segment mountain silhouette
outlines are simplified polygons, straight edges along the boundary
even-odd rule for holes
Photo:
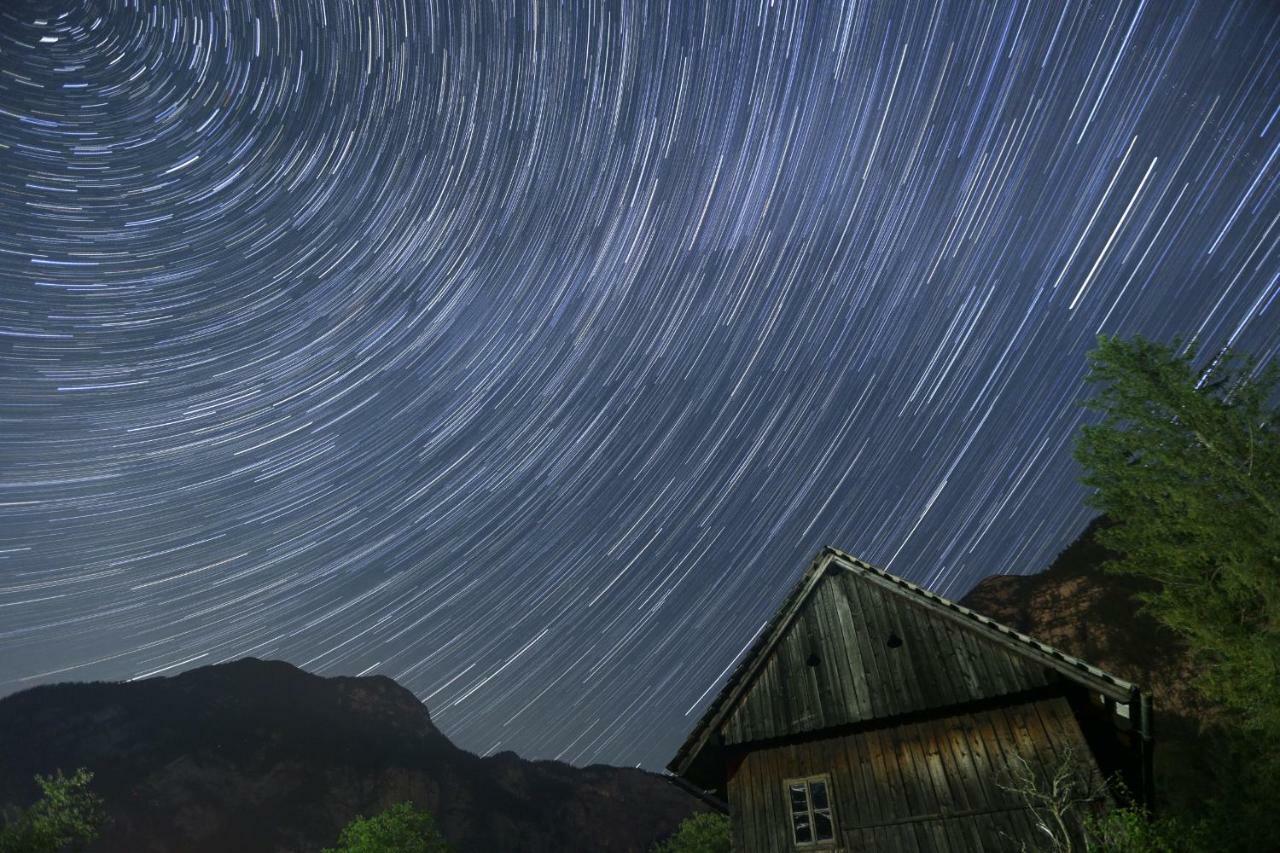
[[[359,813],[368,816],[406,799],[430,811],[458,853],[514,851],[647,851],[654,841],[671,833],[682,819],[708,806],[663,777],[645,771],[596,765],[580,769],[555,761],[527,761],[507,751],[485,759],[457,748],[433,725],[426,707],[409,691],[385,676],[321,678],[283,662],[247,659],[129,683],[84,683],[41,686],[0,699],[0,802],[24,806],[37,797],[33,774],[87,767],[95,773],[91,788],[104,799],[111,821],[92,851],[180,851],[187,852],[316,851],[335,842],[341,828]]]

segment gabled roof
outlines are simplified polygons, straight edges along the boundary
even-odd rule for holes
[[[830,573],[851,572],[862,581],[902,597],[936,617],[943,619],[1034,663],[1055,671],[1093,691],[1123,703],[1134,701],[1140,692],[1137,687],[1081,660],[898,577],[829,546],[819,553],[712,702],[668,766],[673,773],[685,776],[699,758],[715,760],[702,755],[712,736],[732,713],[766,664],[775,648],[824,577]]]

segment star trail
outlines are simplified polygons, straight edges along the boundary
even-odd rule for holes
[[[0,9],[0,694],[51,681],[138,678],[246,656],[281,658],[323,674],[385,673],[414,690],[446,733],[468,750],[659,768],[818,547],[830,543],[953,598],[986,575],[1040,570],[1089,520],[1070,447],[1083,418],[1085,355],[1099,333],[1198,336],[1209,352],[1228,344],[1272,359],[1280,346],[1280,9],[1268,2],[576,2],[8,0]]]

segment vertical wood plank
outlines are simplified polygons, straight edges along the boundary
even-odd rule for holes
[[[748,840],[754,838],[753,805],[750,791],[752,771],[752,756],[748,755],[742,761],[733,777],[729,779],[727,792],[730,805],[731,830],[735,851],[748,851]]]
[[[944,814],[965,810],[968,802],[964,796],[962,781],[958,778],[959,772],[949,752],[945,753],[941,739],[947,720],[943,719],[920,724],[918,728],[917,747],[939,798],[940,812]]]
[[[834,616],[839,627],[839,640],[845,650],[843,660],[848,672],[852,703],[850,707],[851,721],[871,719],[873,715],[870,693],[869,672],[864,661],[851,606],[845,586],[833,580],[828,584],[834,600]]]
[[[839,576],[843,591],[851,609],[852,627],[864,667],[868,692],[867,696],[873,718],[887,716],[892,707],[887,698],[885,688],[891,681],[876,651],[872,646],[872,635],[868,606],[859,594],[859,583],[852,573],[845,573]]]
[[[858,798],[859,812],[856,825],[861,826],[882,822],[885,814],[885,791],[882,777],[877,774],[865,735],[858,734],[847,739],[847,747],[856,763],[856,778],[860,780],[865,796]]]
[[[904,725],[905,744],[909,759],[915,767],[916,778],[929,803],[928,814],[939,815],[953,811],[951,801],[951,791],[946,782],[937,772],[938,768],[931,765],[924,748],[924,731],[929,724]]]
[[[781,851],[791,849],[790,806],[784,795],[782,784],[784,779],[790,778],[800,775],[797,770],[787,759],[786,750],[776,748],[768,751],[771,762],[768,784],[764,788],[762,813],[766,828],[766,833],[772,842],[771,850]]]
[[[972,716],[976,738],[971,740],[974,750],[975,758],[981,756],[986,768],[981,780],[993,807],[1018,808],[1021,804],[1012,793],[1005,790],[1003,786],[1009,783],[1009,776],[1013,762],[1002,745],[1002,741],[1006,736],[1002,722],[988,711]]]
[[[861,742],[867,747],[874,775],[878,782],[882,794],[878,799],[881,821],[895,820],[910,815],[910,810],[900,773],[892,756],[888,754],[888,745],[882,737],[882,732],[877,730],[869,730],[862,735]]]
[[[963,721],[958,717],[951,717],[941,722],[935,734],[937,748],[943,760],[951,769],[951,775],[958,808],[966,811],[981,810],[987,807],[986,798],[978,782],[978,771],[973,761],[968,742],[962,729]]]
[[[895,678],[894,683],[895,692],[899,698],[898,707],[900,712],[919,710],[927,706],[923,689],[919,679],[915,657],[923,650],[918,648],[914,654],[906,643],[907,630],[904,604],[899,597],[877,587],[867,587],[879,604],[875,620],[880,630],[879,644]],[[904,642],[896,648],[889,647],[888,642],[891,633]]]
[[[850,679],[848,673],[848,650],[842,641],[835,611],[835,584],[828,578],[821,581],[815,591],[812,625],[811,629],[814,634],[813,644],[817,649],[820,660],[819,668],[822,672],[821,683],[826,685],[822,718],[826,727],[850,722],[855,718],[850,712],[853,701],[850,695]]]
[[[901,728],[886,730],[886,737],[892,742],[892,755],[902,776],[905,796],[909,806],[906,816],[912,817],[930,813],[936,813],[938,806],[932,787],[927,778],[927,771],[918,765],[913,754],[910,734]]]

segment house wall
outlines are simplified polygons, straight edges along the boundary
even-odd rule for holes
[[[783,780],[828,773],[838,844],[824,849],[856,851],[1016,851],[1025,839],[1037,850],[1043,838],[1035,828],[1033,818],[1016,795],[1001,788],[1017,768],[1019,755],[1039,774],[1049,773],[1071,751],[1090,782],[1100,776],[1067,701],[1061,697],[1019,704],[763,748],[742,747],[730,767],[728,788],[734,850],[767,853],[796,850],[791,835],[789,807]]]
[[[977,634],[970,628],[851,571],[836,571],[821,579],[785,634],[779,640],[759,674],[722,728],[724,742],[731,745],[782,737],[1037,689],[1059,679],[1037,662]]]

